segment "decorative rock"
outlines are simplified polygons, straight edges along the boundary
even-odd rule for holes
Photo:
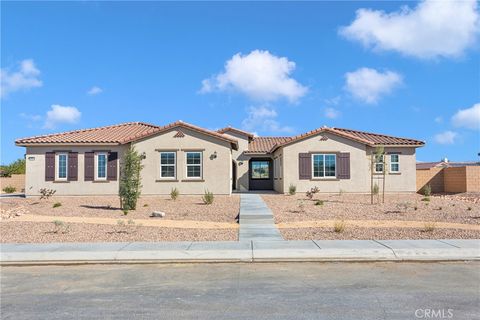
[[[158,211],[153,211],[151,215],[149,216],[152,217],[164,217],[166,214],[164,212]]]

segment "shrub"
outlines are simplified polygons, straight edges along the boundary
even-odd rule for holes
[[[372,191],[373,195],[378,195],[379,193],[379,187],[377,183],[376,182],[372,188]]]
[[[47,199],[47,200],[56,193],[56,190],[53,189],[43,188],[39,190],[40,196],[41,194],[40,199]]]
[[[140,174],[143,167],[141,163],[143,157],[132,147],[130,147],[125,154],[124,158],[124,162],[121,169],[119,193],[121,208],[125,210],[136,210],[137,201],[140,196],[141,192],[141,179]]]
[[[424,225],[424,231],[427,232],[432,232],[434,231],[436,227],[436,223],[434,222],[425,222]]]
[[[302,213],[306,212],[305,211],[305,204],[303,200],[300,200],[297,205],[299,209],[298,211]]]
[[[180,193],[179,194],[179,190],[175,187],[176,188],[172,188],[170,194],[171,199],[175,201],[178,197]]]
[[[125,216],[128,215],[129,211],[128,209],[122,209],[122,211]]]
[[[470,207],[468,207],[467,210],[470,211],[473,209]]]
[[[54,224],[54,229],[53,233],[57,234],[61,232],[62,233],[68,233],[69,229],[69,226],[64,223],[63,221],[59,220],[55,220],[51,222]]]
[[[423,193],[425,197],[430,197],[431,195],[431,188],[430,184],[427,184],[423,189]]]
[[[296,186],[292,184],[290,184],[289,187],[289,194],[291,195],[295,195],[296,193]]]
[[[3,187],[3,191],[6,193],[14,193],[16,190],[16,188],[12,186],[8,186],[4,188]]]
[[[313,198],[314,194],[315,194],[319,192],[319,188],[315,186],[316,187],[311,188],[310,190],[306,192],[306,196],[311,200]]]
[[[144,204],[143,207],[148,207],[149,205],[148,204]]]
[[[13,174],[25,174],[25,167],[26,163],[25,159],[19,159],[6,166],[1,166],[0,168],[2,172],[2,176],[5,177],[9,177]]]
[[[344,220],[340,220],[342,221],[336,221],[334,224],[334,232],[336,233],[340,233],[344,232],[345,228],[346,228],[346,224]]]
[[[57,202],[53,204],[53,208],[56,208],[61,206],[63,205],[59,202]]]
[[[401,203],[397,203],[397,208],[400,210],[398,211],[406,212],[410,206],[410,203],[408,202],[399,202]]]
[[[317,200],[315,203],[315,205],[319,206],[323,206],[324,205],[324,201],[322,200]]]
[[[427,202],[431,201],[430,200],[430,198],[429,197],[426,197],[422,198],[422,201]]]
[[[203,196],[202,197],[202,202],[203,200],[204,204],[209,205],[213,203],[214,201],[214,195],[213,193],[208,191],[209,190],[205,190],[205,192]]]

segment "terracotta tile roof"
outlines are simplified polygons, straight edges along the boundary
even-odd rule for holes
[[[23,138],[16,140],[16,145],[37,144],[117,144],[121,144],[133,137],[139,136],[152,133],[158,130],[158,126],[153,125],[140,122],[129,122],[120,124],[94,128],[78,130],[66,132],[45,135]]]
[[[222,128],[217,130],[218,133],[225,133],[229,131],[248,136],[249,138],[253,138],[254,136],[255,135],[249,132],[232,127],[228,126],[229,127]]]
[[[61,144],[124,144],[142,139],[168,130],[172,128],[179,127],[187,128],[231,143],[234,148],[238,148],[238,144],[237,140],[228,137],[222,134],[180,121],[177,121],[162,127],[140,122],[134,122],[95,128],[79,130],[47,135],[24,138],[16,140],[16,144],[21,146],[24,145]]]
[[[289,137],[254,137],[252,141],[249,144],[248,151],[245,151],[245,153],[267,153],[271,151],[276,145],[281,144],[292,139]]]
[[[422,141],[407,138],[403,138],[379,134],[360,131],[348,129],[336,128],[322,127],[293,137],[292,137],[284,142],[276,145],[269,151],[272,152],[277,148],[324,132],[335,134],[370,146],[376,146],[380,145],[389,146],[396,146],[394,145],[403,146],[423,146],[425,143]]]
[[[425,170],[430,169],[436,167],[442,168],[445,167],[454,167],[475,166],[480,166],[480,162],[469,161],[461,162],[451,162],[439,161],[437,162],[420,162],[416,163],[416,169],[419,170]]]

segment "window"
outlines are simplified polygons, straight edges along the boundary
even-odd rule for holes
[[[96,168],[96,174],[95,179],[98,180],[106,180],[107,178],[107,167],[108,157],[107,153],[96,153],[96,165],[95,170]]]
[[[68,154],[66,153],[58,153],[57,155],[56,153],[56,158],[57,166],[56,164],[57,169],[56,174],[56,180],[67,180],[68,176],[67,177],[68,159]]]
[[[400,172],[399,161],[399,154],[391,154],[390,157],[390,172],[396,173]]]
[[[176,153],[174,152],[161,152],[160,155],[160,177],[163,178],[175,178],[176,174]]]
[[[186,155],[187,178],[201,178],[202,176],[202,153],[200,152],[187,152]]]
[[[375,172],[377,173],[381,173],[383,172],[384,164],[384,156],[383,154],[381,155],[374,155],[375,159]]]
[[[275,158],[274,161],[274,179],[278,179],[279,177],[279,158]]]
[[[336,154],[312,154],[313,161],[312,162],[313,168],[312,172],[314,178],[329,178],[336,177]]]
[[[251,178],[254,179],[269,179],[269,161],[260,161],[256,160],[258,161],[252,161],[252,173]]]

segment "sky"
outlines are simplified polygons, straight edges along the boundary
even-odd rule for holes
[[[213,130],[229,125],[263,136],[291,136],[324,126],[354,129],[422,140],[427,144],[417,150],[417,161],[437,161],[446,156],[453,161],[476,161],[480,150],[480,54],[480,12],[476,1],[357,2],[142,2],[1,2],[1,163],[5,164],[24,156],[24,148],[15,146],[14,141],[19,138],[134,121],[165,125],[178,119]]]

